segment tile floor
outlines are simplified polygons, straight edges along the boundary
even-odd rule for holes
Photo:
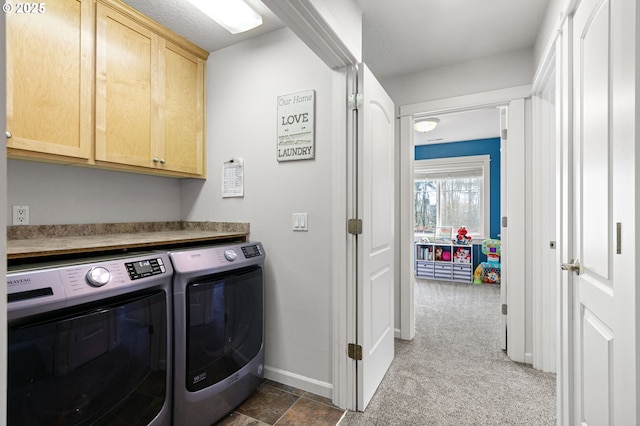
[[[320,425],[333,426],[338,424],[344,414],[344,410],[339,409],[332,405],[331,400],[288,386],[266,380],[249,398],[232,413],[216,424],[216,426],[252,426],[275,425],[279,426],[292,425]]]

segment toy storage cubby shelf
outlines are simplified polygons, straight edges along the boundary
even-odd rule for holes
[[[453,281],[469,283],[473,283],[473,252],[472,245],[459,245],[443,243],[415,243],[415,271],[418,278]]]

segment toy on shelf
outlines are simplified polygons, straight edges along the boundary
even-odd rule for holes
[[[496,284],[500,284],[500,274],[501,268],[500,264],[501,246],[501,242],[498,240],[489,239],[482,241],[481,252],[487,256],[487,261],[479,264],[474,273],[474,284],[489,283]]]
[[[459,263],[471,263],[471,252],[469,248],[458,247],[455,252],[454,258],[454,262]]]
[[[454,241],[455,244],[462,245],[467,245],[471,244],[472,238],[470,235],[467,235],[468,232],[464,226],[458,227],[456,239]]]
[[[434,259],[437,261],[441,261],[442,259],[442,257],[443,251],[441,247],[436,247],[435,251],[435,255]]]

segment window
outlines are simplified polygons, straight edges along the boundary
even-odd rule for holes
[[[465,226],[474,239],[482,239],[489,235],[489,155],[461,157],[416,161],[414,181],[415,232],[420,235],[433,236],[436,226],[452,226],[455,232],[459,226]]]

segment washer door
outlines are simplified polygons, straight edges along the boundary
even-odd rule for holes
[[[104,301],[100,305],[85,306],[82,311],[62,310],[45,317],[32,318],[9,326],[8,349],[8,424],[34,425],[55,424],[92,424],[99,420],[105,424],[118,419],[128,424],[148,424],[160,413],[167,398],[167,294],[161,290],[132,298]]]

